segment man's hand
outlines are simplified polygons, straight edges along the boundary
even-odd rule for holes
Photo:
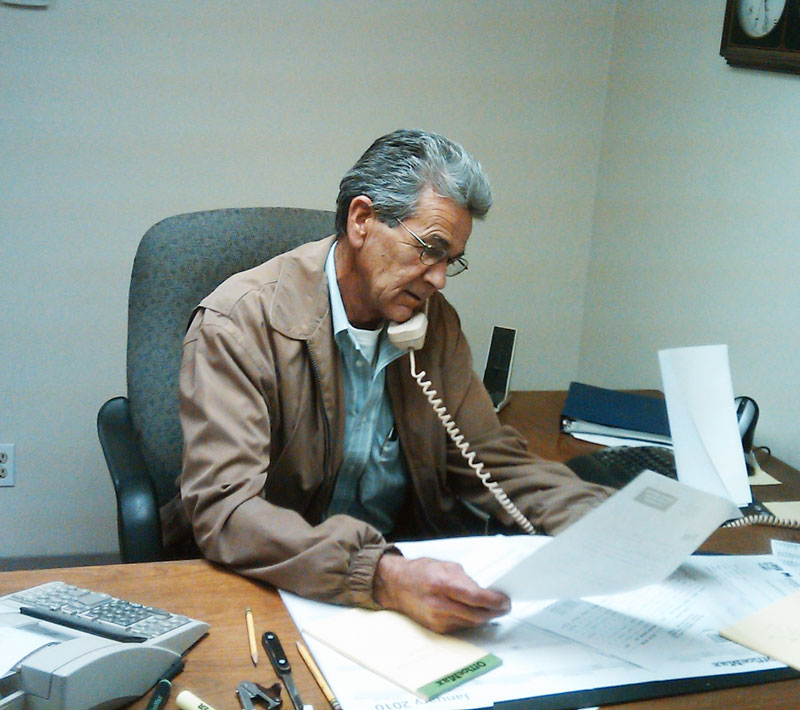
[[[397,554],[387,553],[382,556],[376,568],[373,586],[373,597],[382,607],[402,612],[427,628],[440,633],[446,633],[483,624],[498,616],[508,613],[511,607],[509,598],[500,592],[482,588],[467,575],[460,564],[425,558],[409,560]]]

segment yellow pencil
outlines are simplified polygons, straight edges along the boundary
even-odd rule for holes
[[[258,650],[255,635],[253,616],[251,609],[248,607],[245,613],[248,638],[251,659],[254,665],[257,665],[258,657]]]
[[[314,678],[331,706],[332,710],[342,710],[340,705],[313,658],[308,650],[302,642],[298,641],[296,645],[299,653]]]

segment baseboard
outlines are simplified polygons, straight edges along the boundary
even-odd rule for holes
[[[116,564],[121,562],[120,554],[116,553],[94,553],[92,554],[61,555],[0,558],[0,571],[24,570],[29,569],[42,569],[99,565]]]

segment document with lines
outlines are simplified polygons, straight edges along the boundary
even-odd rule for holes
[[[724,521],[741,515],[738,509],[727,499],[700,491],[650,471],[644,471],[626,486],[542,547],[520,561],[515,561],[514,567],[490,578],[484,574],[478,581],[486,586],[503,591],[515,602],[523,600],[574,598],[614,593],[658,582],[666,578]]]

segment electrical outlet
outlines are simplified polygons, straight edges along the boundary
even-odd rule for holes
[[[15,444],[0,444],[0,487],[10,487],[15,485]]]

